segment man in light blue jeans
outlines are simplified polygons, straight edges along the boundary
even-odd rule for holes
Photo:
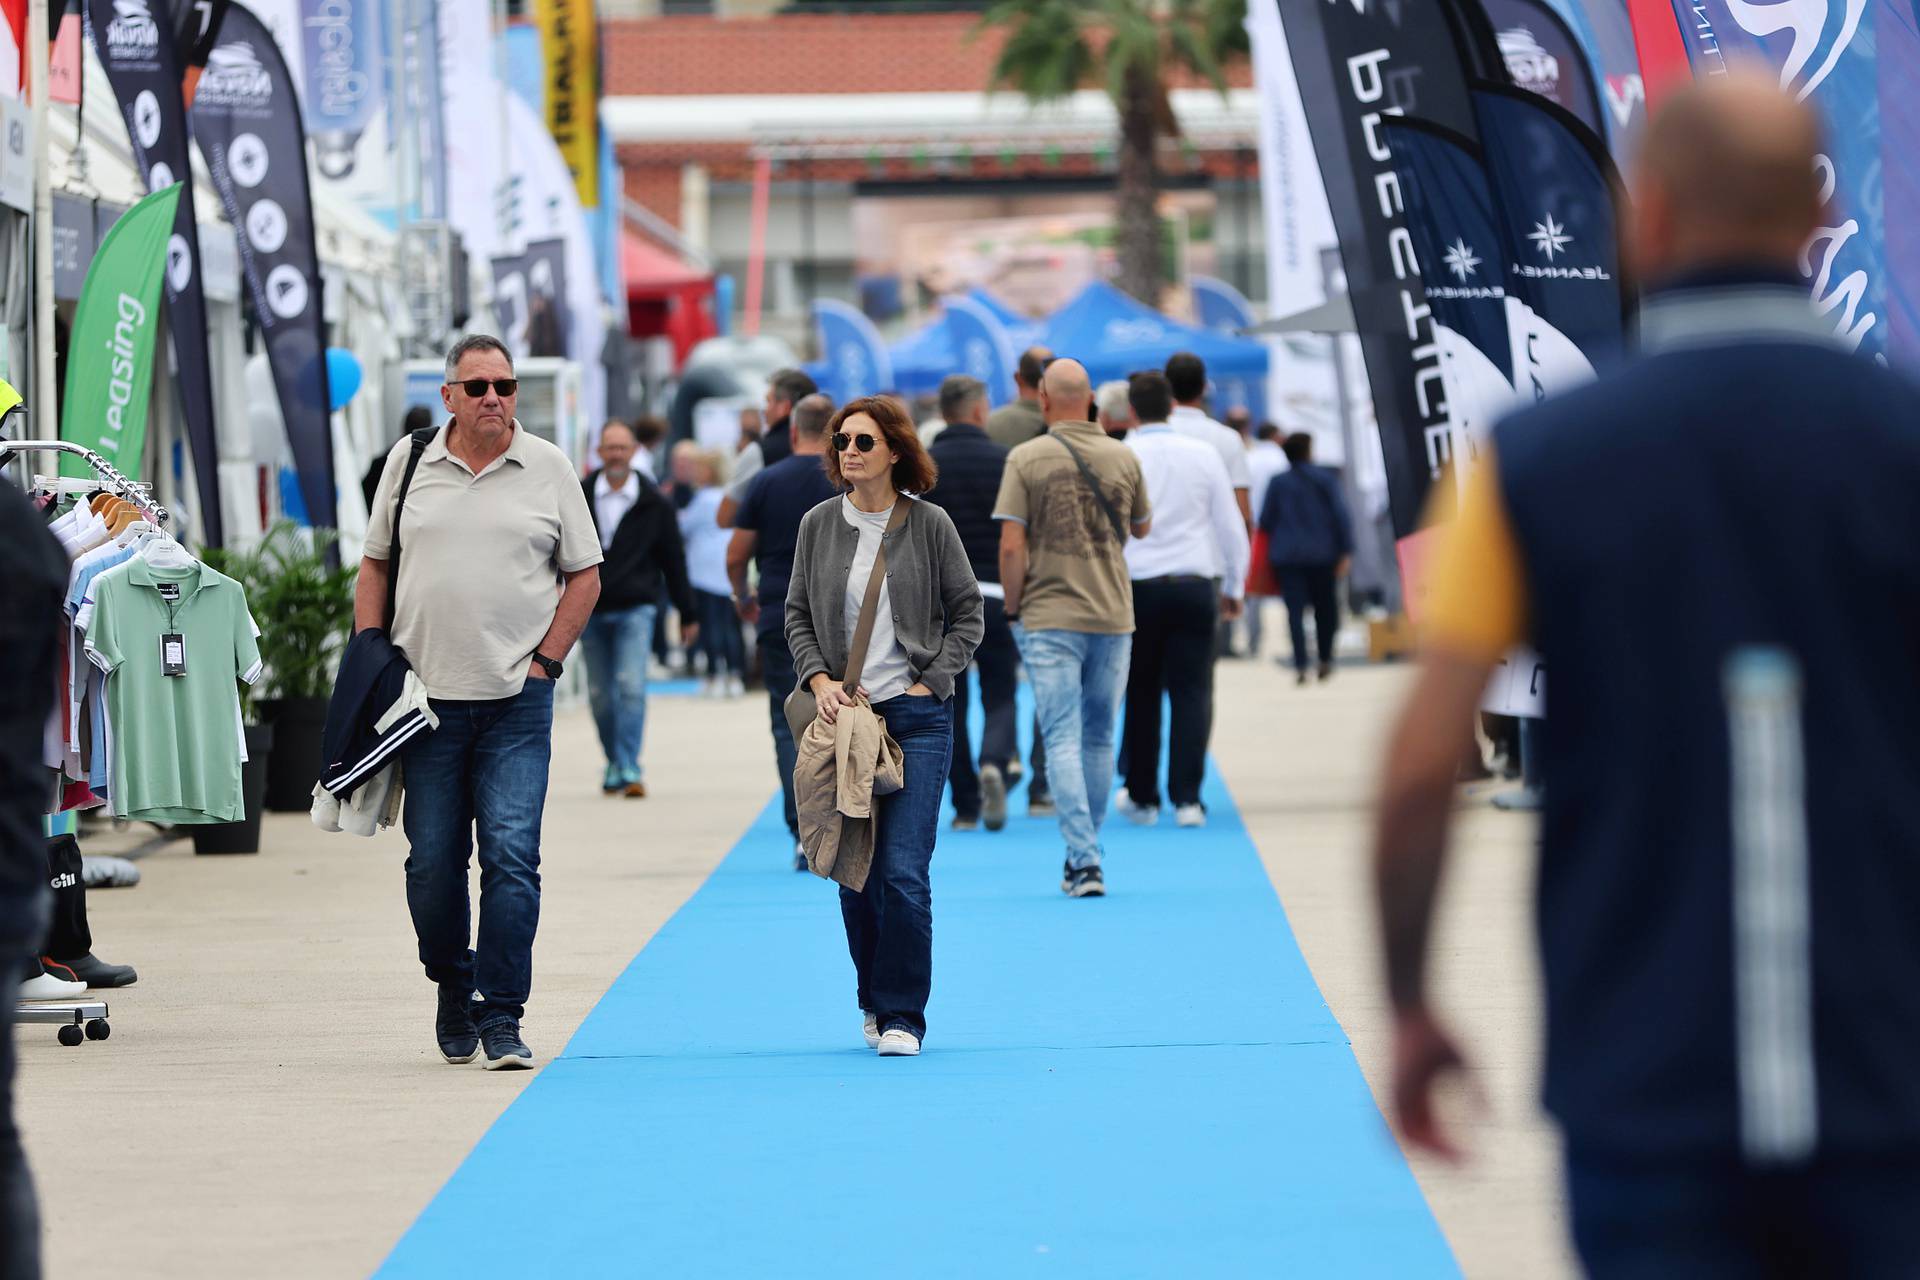
[[[596,612],[588,621],[580,642],[589,675],[589,705],[607,763],[602,790],[611,793],[629,790],[637,797],[644,796],[643,770],[640,761],[647,709],[648,675],[657,606],[648,604],[622,610]]]
[[[1074,360],[1056,360],[1041,379],[1040,405],[1049,433],[1016,447],[1008,457],[993,515],[1002,528],[999,561],[1007,618],[1012,622],[1036,701],[1053,798],[1067,853],[1061,888],[1072,898],[1105,896],[1099,833],[1113,783],[1117,715],[1130,660],[1134,622],[1131,580],[1123,551],[1128,536],[1145,537],[1151,526],[1146,487],[1137,455],[1091,421],[1091,392],[1086,371]]]
[[[1099,832],[1105,816],[1114,778],[1117,716],[1128,673],[1132,635],[1099,634],[1057,629],[1032,630],[1016,626],[1015,635],[1035,698],[1038,724],[1049,755],[1049,779],[1065,846],[1069,893],[1076,873],[1094,872],[1104,890]]]

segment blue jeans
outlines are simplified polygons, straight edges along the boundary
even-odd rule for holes
[[[696,619],[700,628],[698,650],[705,655],[707,676],[744,676],[746,667],[742,625],[729,596],[716,594],[695,589]]]
[[[872,867],[862,893],[841,887],[840,900],[849,949],[857,974],[857,1000],[862,1010],[875,1014],[883,1031],[899,1025],[924,1038],[926,1006],[930,995],[932,935],[930,868],[953,741],[952,703],[904,694],[873,706],[903,753],[904,785],[900,791],[876,799],[876,843]]]
[[[581,647],[587,666],[590,707],[607,763],[604,785],[610,787],[641,781],[644,773],[639,760],[643,742],[647,706],[648,662],[657,608],[653,605],[643,605],[624,610],[593,613],[581,635]]]
[[[764,680],[768,694],[771,727],[783,800],[784,819],[792,840],[799,842],[798,822],[793,780],[797,751],[784,711],[784,701],[798,684],[792,658],[781,628],[761,628],[758,636]]]
[[[484,701],[431,701],[440,728],[415,738],[404,749],[404,829],[411,846],[405,865],[408,902],[426,975],[439,985],[481,993],[480,1021],[499,1015],[521,1018],[531,985],[531,952],[540,910],[540,837],[551,750],[554,685],[550,680],[529,679],[518,697]],[[481,874],[479,928],[472,949],[468,872],[476,831]]]
[[[1040,730],[1045,742],[1048,776],[1070,868],[1077,870],[1100,865],[1102,854],[1098,836],[1112,788],[1115,762],[1116,718],[1129,666],[1132,636],[1045,629],[1029,630],[1016,624],[1016,637],[1034,694]]]

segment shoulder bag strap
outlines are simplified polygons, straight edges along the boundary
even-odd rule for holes
[[[842,684],[845,691],[851,696],[857,691],[875,623],[880,593],[884,584],[887,555],[887,539],[905,524],[912,501],[903,496],[898,498],[891,514],[868,581],[854,632],[849,647],[847,664]]]
[[[401,551],[401,518],[407,496],[422,456],[439,428],[424,428],[412,433],[410,455],[396,496],[392,522],[388,568],[388,583],[385,616],[387,628],[391,628],[396,614],[398,581]]]
[[[1081,454],[1066,439],[1052,434],[1051,438],[1062,444],[1073,458],[1084,480],[1098,500],[1113,528],[1119,545],[1124,548],[1127,541],[1126,524],[1100,485],[1094,472]]]

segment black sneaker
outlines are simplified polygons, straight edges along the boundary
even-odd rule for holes
[[[513,1069],[530,1069],[535,1065],[532,1052],[522,1039],[518,1022],[514,1018],[501,1016],[490,1020],[480,1030],[480,1037],[485,1049],[484,1068],[488,1070]]]
[[[1007,818],[1007,783],[1001,769],[995,765],[987,765],[980,770],[979,779],[982,801],[982,816],[987,831],[996,832],[1005,828]]]
[[[436,1017],[436,1039],[443,1058],[450,1064],[465,1064],[473,1061],[479,1050],[479,1036],[472,1016],[472,993],[442,985],[438,990],[438,1005]]]
[[[1030,817],[1051,817],[1057,814],[1050,790],[1037,790],[1029,788],[1028,813]]]
[[[1076,898],[1091,897],[1103,897],[1105,893],[1103,873],[1099,865],[1076,870],[1069,865],[1064,870],[1062,889],[1068,896]]]

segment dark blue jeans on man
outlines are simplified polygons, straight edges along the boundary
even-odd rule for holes
[[[785,822],[791,838],[797,844],[799,840],[798,817],[794,792],[793,775],[797,757],[797,749],[784,712],[784,702],[798,684],[791,652],[785,640],[783,627],[766,627],[763,622],[758,637],[764,680],[768,694],[771,728],[783,800]]]
[[[979,767],[996,766],[1004,773],[1018,756],[1016,703],[1019,655],[1001,598],[985,598],[985,633],[974,655],[984,712]],[[965,672],[955,682],[953,702],[954,738],[950,776],[956,815],[964,819],[977,819],[981,812],[981,793],[972,748],[970,725],[970,682]]]
[[[551,680],[530,679],[516,698],[479,701],[432,701],[439,729],[415,738],[404,750],[405,811],[403,825],[411,847],[405,866],[408,902],[426,975],[441,986],[480,994],[474,1017],[480,1025],[502,1015],[521,1019],[531,986],[531,954],[540,911],[540,841],[551,751],[554,687]],[[477,842],[481,874],[479,925],[473,944],[467,870]]]
[[[952,705],[933,698],[901,695],[873,706],[903,753],[903,788],[875,800],[876,844],[873,863],[863,891],[839,890],[850,955],[857,973],[857,1000],[862,1011],[875,1014],[882,1032],[899,1026],[924,1039],[931,982],[932,926],[930,868],[953,740]]]
[[[1747,1168],[1731,1157],[1719,1160],[1597,1160],[1569,1153],[1567,1175],[1573,1238],[1585,1271],[1594,1280],[1823,1280],[1826,1276],[1865,1280],[1903,1280],[1920,1271],[1920,1152],[1895,1150],[1867,1156],[1818,1155],[1809,1163],[1774,1169]]]

